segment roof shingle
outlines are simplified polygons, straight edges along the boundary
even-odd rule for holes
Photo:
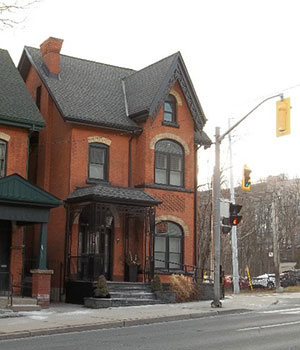
[[[103,202],[112,202],[144,206],[148,206],[157,205],[161,203],[161,202],[146,192],[140,189],[124,187],[109,185],[111,184],[95,184],[97,185],[78,188],[76,189],[68,196],[66,201],[69,202],[87,200],[96,200],[94,199],[100,200]]]
[[[39,111],[27,89],[25,84],[20,74],[14,64],[8,52],[5,50],[0,49],[0,123],[19,125],[26,128],[32,128],[39,129],[43,127],[45,123]]]

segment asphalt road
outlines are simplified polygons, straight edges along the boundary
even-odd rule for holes
[[[0,350],[42,350],[46,349],[81,350],[120,350],[124,349],[141,350],[178,350],[211,350],[225,349],[236,350],[256,350],[260,349],[267,350],[300,350],[300,300],[287,299],[286,301],[266,310],[236,314],[221,315],[192,320],[161,323],[152,325],[84,332],[4,341],[0,342]]]

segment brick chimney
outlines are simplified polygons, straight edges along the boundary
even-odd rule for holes
[[[43,58],[44,62],[49,70],[49,72],[58,75],[60,71],[60,52],[63,42],[63,40],[52,37],[49,37],[48,39],[43,42],[40,46],[41,53]]]

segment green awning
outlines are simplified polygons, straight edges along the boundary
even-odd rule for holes
[[[18,174],[14,174],[0,179],[0,220],[8,220],[20,222],[28,222],[37,223],[48,222],[50,209],[57,207],[62,204],[58,198],[38,187],[32,184]]]

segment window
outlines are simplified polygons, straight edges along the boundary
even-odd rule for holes
[[[163,121],[167,123],[174,124],[176,124],[176,100],[174,96],[169,94],[164,103],[164,112]]]
[[[89,146],[89,174],[88,176],[90,180],[101,180],[108,181],[108,148],[109,147],[104,144],[98,143],[91,143]]]
[[[169,221],[165,221],[156,225],[155,242],[154,254],[155,262],[155,269],[163,270],[167,271],[174,270],[182,270],[183,252],[182,254],[183,240],[183,233],[182,229],[179,225]]]
[[[40,110],[41,104],[41,86],[38,86],[36,89],[36,104],[39,110]]]
[[[156,143],[155,148],[155,183],[160,184],[176,186],[183,186],[183,172],[184,166],[183,162],[184,156],[183,158],[184,153],[182,147],[176,142],[169,140],[161,140]]]
[[[6,151],[7,145],[5,141],[0,140],[0,178],[5,176],[6,172]]]

